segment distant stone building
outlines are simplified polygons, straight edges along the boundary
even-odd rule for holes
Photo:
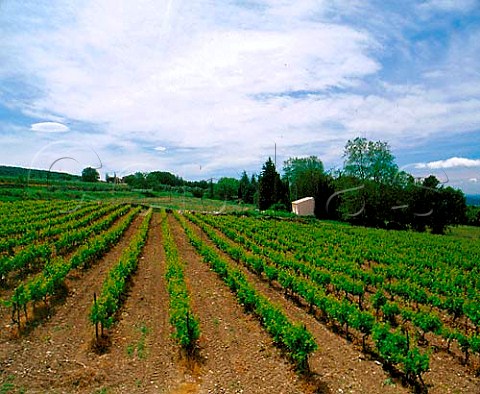
[[[315,201],[313,197],[306,197],[292,202],[292,212],[300,216],[307,216],[314,215],[315,205]]]
[[[119,184],[122,183],[122,180],[116,176],[116,174],[115,172],[113,177],[110,177],[107,172],[106,177],[106,182],[109,183]]]

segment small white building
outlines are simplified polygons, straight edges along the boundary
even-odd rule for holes
[[[300,216],[307,216],[314,215],[315,203],[315,201],[313,197],[306,197],[292,202],[292,212]]]

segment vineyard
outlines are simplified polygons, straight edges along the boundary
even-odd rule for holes
[[[472,240],[416,233],[367,229],[320,221],[298,221],[244,216],[173,212],[138,204],[53,201],[0,202],[0,392],[60,392],[271,393],[480,393],[480,244]]]

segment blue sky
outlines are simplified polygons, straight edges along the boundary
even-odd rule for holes
[[[341,168],[343,148],[347,140],[360,135],[372,140],[388,141],[400,167],[421,177],[433,173],[449,184],[470,193],[480,193],[480,0],[367,1],[355,0],[172,1],[87,0],[81,1],[52,0],[41,7],[38,1],[3,0],[0,4],[0,164],[47,168],[60,157],[70,157],[56,162],[54,169],[80,173],[85,166],[99,167],[101,173],[127,174],[137,171],[165,170],[191,180],[227,176],[239,177],[242,171],[258,173],[276,144],[278,167],[287,157],[315,155],[322,159],[326,168]]]

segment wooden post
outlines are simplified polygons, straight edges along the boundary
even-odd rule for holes
[[[98,343],[98,321],[96,321],[95,324],[95,330],[96,340]],[[96,292],[94,292],[94,301],[95,309],[96,311],[97,300],[96,296]]]
[[[191,336],[190,320],[190,316],[188,311],[187,310],[186,319],[187,333],[189,342],[187,345],[187,355],[190,356],[191,354],[192,340]]]

